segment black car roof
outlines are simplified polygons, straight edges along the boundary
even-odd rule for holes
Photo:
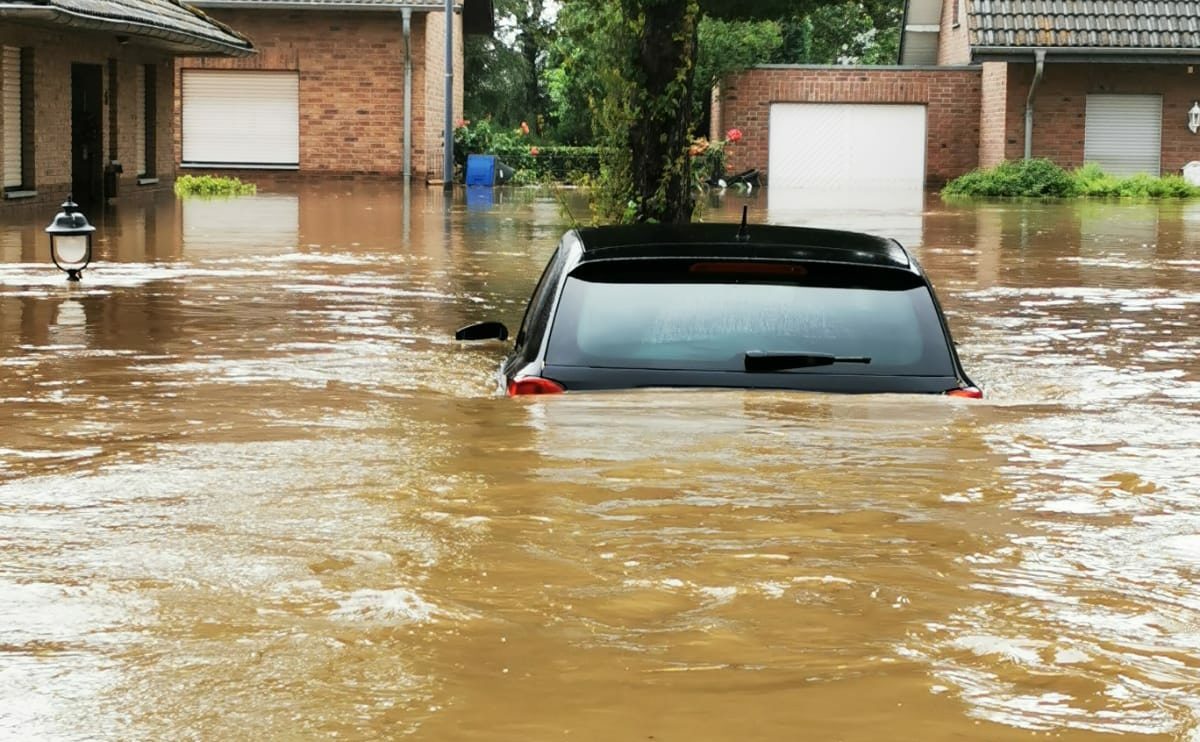
[[[734,223],[699,223],[701,224],[608,226],[577,229],[582,245],[581,262],[600,260],[672,258],[698,258],[824,261],[912,269],[912,264],[905,249],[895,240],[857,232],[824,229],[753,224],[747,227],[748,239],[738,239],[739,225]]]

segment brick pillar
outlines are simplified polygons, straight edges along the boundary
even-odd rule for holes
[[[1008,62],[984,62],[982,66],[982,76],[980,117],[979,166],[985,168],[994,166],[1005,160],[1007,130],[1006,121],[1008,90]]]
[[[445,12],[430,12],[426,15],[425,38],[425,104],[426,116],[424,138],[427,178],[431,180],[442,180],[443,156],[445,64]],[[461,14],[456,13],[453,18],[455,51],[454,58],[453,116],[455,120],[461,119],[463,108],[463,40]]]

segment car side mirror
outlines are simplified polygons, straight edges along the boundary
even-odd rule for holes
[[[455,340],[485,340],[494,339],[503,341],[508,338],[509,332],[506,326],[502,323],[494,321],[486,321],[463,327],[456,331]]]

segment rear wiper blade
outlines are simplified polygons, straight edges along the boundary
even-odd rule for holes
[[[852,363],[869,364],[872,358],[863,356],[836,356],[831,354],[776,351],[765,351],[751,350],[744,353],[744,367],[746,372],[768,372],[831,365],[837,363]]]

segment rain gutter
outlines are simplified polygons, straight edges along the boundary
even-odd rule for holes
[[[1024,159],[1029,160],[1032,156],[1033,126],[1034,116],[1034,102],[1037,89],[1043,77],[1046,52],[1043,48],[1034,51],[1036,66],[1035,73],[1030,87],[1025,110],[1025,130]]]
[[[412,130],[412,81],[413,71],[411,51],[411,27],[412,9],[407,7],[402,9],[404,48],[404,112],[403,135],[403,176],[407,179],[411,177]]]
[[[1052,47],[1043,50],[1053,51],[1056,56],[1095,56],[1111,57],[1115,56],[1171,58],[1184,57],[1200,57],[1200,48],[1191,47],[1187,48],[1108,47]],[[994,56],[1010,58],[1022,55],[1034,49],[1030,47],[996,46],[972,46],[972,56]]]
[[[47,22],[84,30],[120,33],[157,39],[189,47],[189,54],[202,53],[244,57],[257,53],[249,43],[243,46],[179,30],[175,30],[133,20],[108,18],[62,8],[28,4],[6,4],[0,5],[0,18],[9,18]]]

